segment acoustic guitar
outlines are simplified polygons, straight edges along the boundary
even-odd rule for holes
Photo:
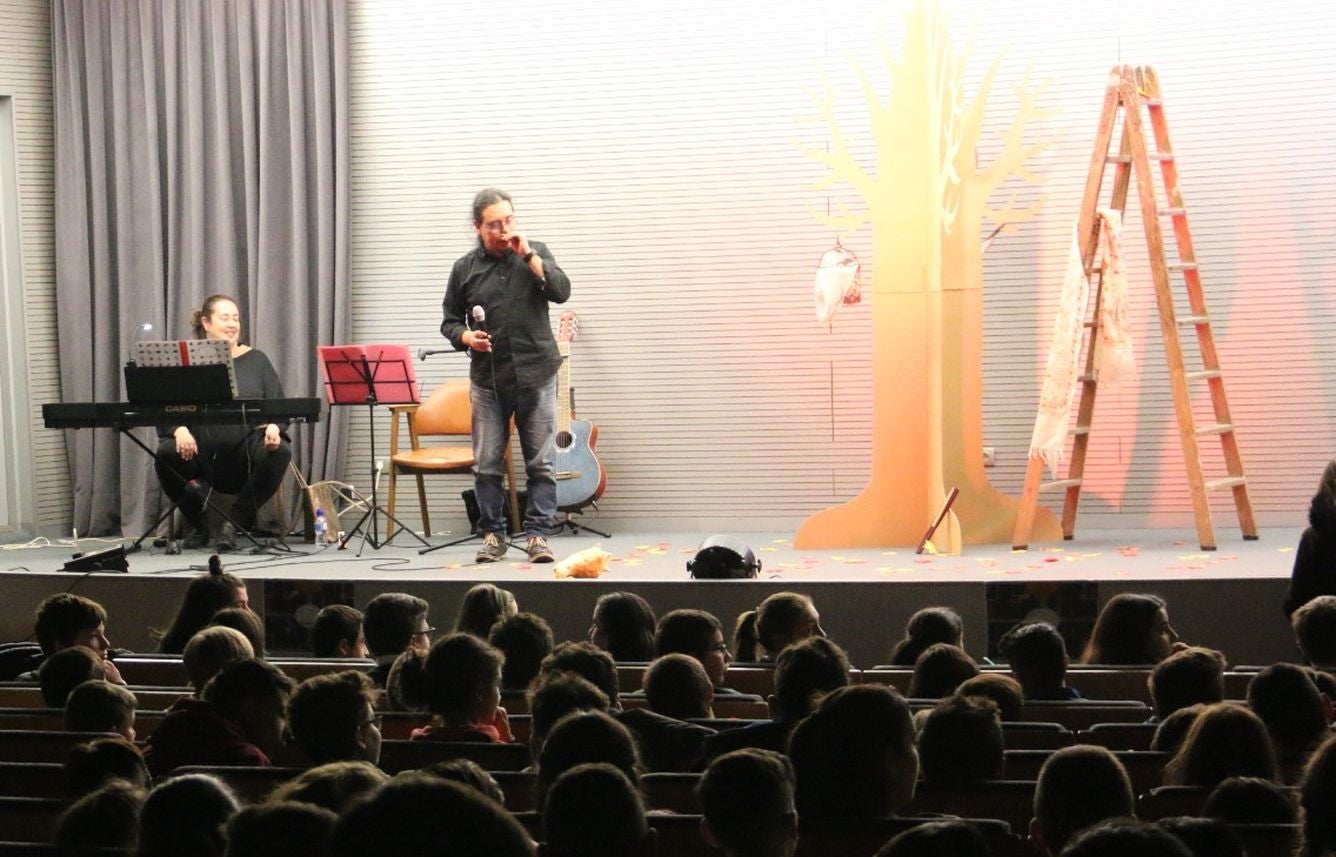
[[[590,421],[573,419],[571,379],[571,345],[578,333],[578,318],[574,310],[565,310],[560,317],[557,344],[563,359],[559,370],[556,433],[556,484],[558,509],[564,511],[578,510],[596,501],[603,495],[606,485],[606,474],[594,451],[599,429]]]

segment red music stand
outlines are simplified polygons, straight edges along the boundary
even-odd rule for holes
[[[397,531],[386,525],[387,537],[381,541],[377,517],[382,515],[390,522],[414,536],[424,545],[430,545],[424,538],[392,516],[378,504],[377,487],[379,471],[375,447],[374,410],[377,405],[415,404],[420,402],[419,390],[408,346],[395,344],[367,344],[369,345],[319,346],[318,353],[325,380],[326,392],[330,406],[367,405],[371,449],[371,505],[338,546],[343,551],[356,533],[361,532],[362,542],[358,551],[358,556],[369,541],[374,550],[388,543]],[[369,518],[370,528],[364,526]]]

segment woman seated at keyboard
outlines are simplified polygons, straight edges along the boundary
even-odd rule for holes
[[[190,541],[203,545],[210,539],[205,516],[206,500],[213,489],[237,496],[229,514],[232,520],[222,526],[218,541],[220,549],[234,548],[235,529],[252,530],[258,509],[276,493],[292,458],[285,424],[270,423],[263,425],[224,424],[162,426],[159,430],[160,439],[155,467],[163,490],[179,507],[196,532]],[[231,297],[212,294],[191,316],[195,338],[229,341],[239,399],[268,399],[285,397],[280,380],[268,357],[261,351],[240,343],[241,323],[238,306]]]

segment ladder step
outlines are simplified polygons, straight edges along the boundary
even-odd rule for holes
[[[1096,374],[1086,373],[1088,374],[1083,374],[1077,377],[1077,381],[1081,383],[1094,383],[1098,380]]]
[[[1196,431],[1197,436],[1220,435],[1233,433],[1234,429],[1233,424],[1225,423],[1219,423],[1211,425],[1199,427]]]
[[[1173,272],[1194,271],[1198,270],[1198,262],[1178,262],[1176,263],[1170,263],[1166,265],[1167,270]]]
[[[1186,209],[1182,207],[1170,207],[1166,208],[1158,209],[1157,213],[1161,216],[1181,217],[1186,215]]]
[[[1223,377],[1220,369],[1208,369],[1204,370],[1193,371],[1185,373],[1185,377],[1189,381],[1209,380]]]
[[[1069,436],[1080,436],[1089,435],[1090,431],[1090,426],[1072,426],[1068,432]]]
[[[1148,160],[1153,161],[1166,162],[1170,162],[1174,161],[1174,154],[1166,152],[1156,152],[1154,153],[1148,153]],[[1113,164],[1127,164],[1132,162],[1132,155],[1119,155],[1110,155],[1106,157],[1106,163]]]
[[[1204,487],[1208,490],[1216,490],[1224,488],[1232,488],[1246,485],[1246,478],[1242,476],[1233,476],[1212,480],[1208,480],[1204,483]]]
[[[1042,491],[1058,489],[1065,489],[1071,487],[1076,487],[1082,485],[1082,479],[1068,479],[1055,481],[1041,484],[1039,490]]]
[[[1210,321],[1209,317],[1205,315],[1183,316],[1176,320],[1179,327],[1204,326],[1209,325]]]

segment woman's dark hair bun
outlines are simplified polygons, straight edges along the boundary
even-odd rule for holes
[[[208,560],[208,571],[211,576],[222,576],[225,572],[219,555],[213,553]]]

